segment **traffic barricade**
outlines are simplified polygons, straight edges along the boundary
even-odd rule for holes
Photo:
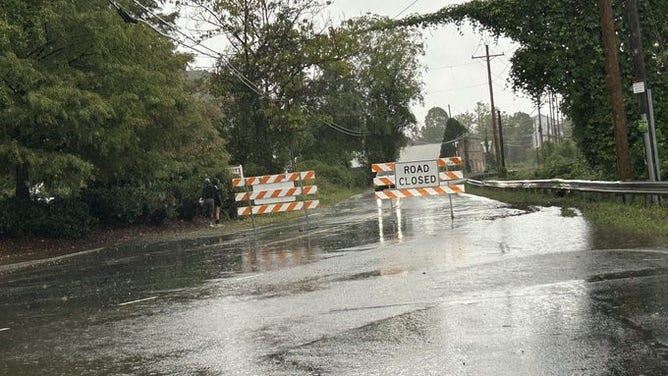
[[[380,200],[406,198],[435,195],[442,195],[459,194],[465,192],[465,180],[463,171],[450,169],[461,167],[463,160],[459,157],[451,157],[447,158],[439,158],[435,160],[403,162],[389,162],[370,165],[372,170],[376,175],[373,180],[374,188],[376,187],[375,198]]]
[[[245,202],[246,206],[238,206],[237,211],[238,216],[244,216],[304,210],[303,211],[319,208],[319,200],[307,200],[306,197],[317,194],[317,185],[304,185],[303,182],[315,179],[315,171],[298,172],[240,178],[234,178],[231,185],[236,189],[241,189],[245,191],[235,193],[235,200],[239,205]]]

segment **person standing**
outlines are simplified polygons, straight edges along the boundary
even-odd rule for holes
[[[203,203],[205,214],[209,221],[209,226],[212,227],[214,226],[214,219],[215,203],[216,191],[214,186],[211,181],[209,177],[205,178],[205,184],[199,201]]]
[[[215,195],[214,196],[214,212],[215,224],[219,226],[220,220],[220,216],[223,198],[222,197],[222,193],[220,184],[220,180],[216,177],[214,180]]]

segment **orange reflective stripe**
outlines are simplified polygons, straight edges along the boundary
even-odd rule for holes
[[[394,171],[395,169],[395,163],[393,162],[387,162],[389,163],[385,163],[373,164],[371,165],[371,169],[373,172],[390,171]]]

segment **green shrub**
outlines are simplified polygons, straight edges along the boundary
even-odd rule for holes
[[[175,217],[184,220],[191,220],[199,213],[200,207],[198,203],[198,199],[201,193],[203,182],[199,177],[192,177],[187,179],[178,180],[162,183],[165,185],[163,190],[170,193],[171,197],[170,198],[173,212],[170,213],[170,217]]]
[[[46,204],[41,202],[36,202],[29,200],[25,200],[13,198],[9,198],[0,202],[0,234],[8,236],[24,236],[32,233],[32,229],[37,227],[34,222],[35,218],[46,215]]]
[[[61,199],[55,199],[49,202],[36,200],[29,200],[10,198],[0,202],[0,235],[7,236],[33,236],[51,238],[80,238],[88,234],[96,223],[95,219],[91,216],[87,205],[75,198]]]
[[[566,179],[600,179],[601,175],[589,167],[572,142],[567,141],[562,144],[545,143],[541,155],[542,164],[535,172],[535,177],[547,179],[557,178]]]
[[[165,182],[159,182],[150,186],[104,186],[87,188],[83,193],[84,200],[89,206],[92,215],[102,223],[113,226],[122,227],[134,224],[149,224],[158,225],[169,219],[177,217],[178,209],[181,204],[174,192],[175,185]],[[191,193],[190,200],[196,200]]]
[[[56,198],[47,205],[48,209],[48,216],[43,218],[44,219],[40,226],[38,233],[42,236],[50,238],[81,238],[88,234],[93,228],[97,222],[95,218],[90,214],[88,206],[77,198],[72,197],[64,199]]]
[[[359,187],[366,185],[370,186],[367,175],[358,169],[347,168],[338,164],[329,164],[325,162],[316,160],[311,160],[300,163],[300,170],[314,170],[316,173],[316,178],[320,185],[331,184],[335,186],[346,188]],[[326,183],[322,184],[320,183],[324,181]]]
[[[85,201],[89,206],[92,215],[104,224],[121,227],[138,222],[144,212],[143,193],[140,188],[131,186],[102,186],[88,188],[81,194]]]

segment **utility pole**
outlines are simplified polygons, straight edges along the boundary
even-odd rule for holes
[[[541,159],[541,154],[543,150],[543,137],[542,116],[541,112],[542,100],[542,95],[539,95],[537,100],[538,122],[537,134],[536,135],[537,140],[536,145],[537,163],[537,167],[540,167],[541,162],[540,157]]]
[[[500,145],[500,153],[501,167],[505,175],[506,168],[505,161],[505,153],[504,146],[503,131],[501,113],[501,111],[497,110],[498,120],[499,137]]]
[[[640,30],[637,4],[637,0],[626,0],[626,10],[630,34],[630,44],[633,60],[633,90],[637,95],[639,102],[641,121],[645,127],[644,134],[649,181],[654,181],[661,180],[661,176],[656,139],[655,126],[653,116],[648,116],[652,111],[652,103],[649,99],[648,93],[649,85],[647,81],[642,42]]]
[[[617,166],[619,178],[624,181],[631,180],[633,176],[633,172],[631,167],[628,140],[628,132],[623,101],[623,97],[617,51],[617,44],[613,19],[613,14],[611,0],[598,0],[600,15],[600,23],[602,35],[602,40],[605,53],[606,83],[608,88],[609,100],[611,108],[616,148]]]
[[[501,155],[499,142],[500,143],[496,122],[495,110],[494,101],[492,80],[491,71],[490,60],[494,57],[503,56],[503,54],[490,55],[489,50],[489,45],[485,45],[486,51],[486,55],[482,56],[472,56],[472,59],[485,58],[487,67],[488,75],[488,81],[490,96],[491,110],[492,126],[494,147],[497,167],[497,173],[504,174],[501,163],[500,156]]]
[[[538,130],[539,142],[538,144],[542,151],[542,149],[544,140],[543,137],[542,115],[541,113],[542,99],[543,98],[539,98],[538,103]]]
[[[558,104],[557,95],[555,92],[552,92],[552,99],[554,115],[554,122],[555,142],[559,145],[562,141],[561,127],[559,119],[559,108]]]
[[[548,91],[547,95],[548,109],[548,142],[551,140],[553,144],[557,144],[554,140],[554,116],[553,109],[552,96],[552,92]]]

